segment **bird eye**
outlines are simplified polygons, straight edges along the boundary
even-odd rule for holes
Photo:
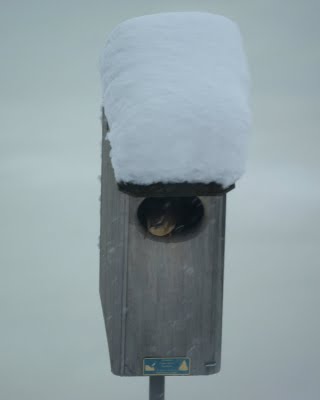
[[[164,216],[154,222],[154,226],[159,227],[157,226],[161,226],[165,221],[164,222],[165,218]]]

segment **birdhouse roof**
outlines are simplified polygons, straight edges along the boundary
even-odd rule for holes
[[[111,159],[117,183],[139,185],[190,183],[215,184],[225,188],[235,183],[244,172],[248,137],[250,129],[250,111],[248,102],[249,76],[240,34],[236,24],[225,17],[201,12],[183,12],[150,15],[131,19],[120,24],[110,34],[101,58],[101,73],[103,89],[103,105],[109,128],[106,139],[111,143]]]

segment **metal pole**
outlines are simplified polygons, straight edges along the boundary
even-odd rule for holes
[[[165,398],[164,393],[165,395],[165,376],[150,376],[149,383],[149,400],[164,400]]]

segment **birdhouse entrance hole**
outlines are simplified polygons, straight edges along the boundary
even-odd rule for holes
[[[199,225],[204,215],[204,207],[199,197],[152,197],[144,199],[139,206],[137,212],[137,216],[140,223],[146,232],[155,237],[167,237],[184,235],[188,233],[194,232]]]

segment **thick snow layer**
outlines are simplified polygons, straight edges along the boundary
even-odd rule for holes
[[[234,183],[244,172],[248,134],[250,127],[250,112],[248,104],[249,77],[240,34],[235,23],[224,17],[202,12],[183,12],[150,15],[127,20],[116,27],[110,34],[101,59],[101,71],[103,86],[103,104],[110,128],[107,136],[111,145],[111,159],[117,181],[147,184],[158,182],[214,182],[227,186]]]

